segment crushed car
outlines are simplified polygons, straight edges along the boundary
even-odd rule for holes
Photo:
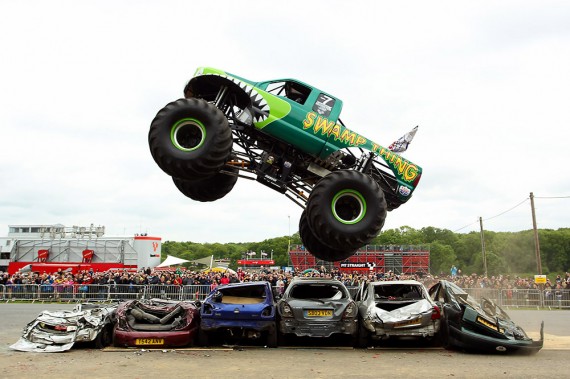
[[[336,279],[305,277],[307,278],[295,278],[289,285],[278,303],[279,321],[279,330],[285,342],[290,336],[305,337],[329,337],[335,334],[349,336],[351,343],[355,343],[358,331],[357,307],[345,285]]]
[[[422,283],[414,280],[403,280],[401,281],[382,281],[366,283],[361,286],[355,298],[358,304],[359,316],[360,321],[358,343],[359,347],[366,347],[371,340],[380,340],[392,337],[419,337],[433,339],[439,331],[441,314],[439,306],[431,299],[427,290]]]
[[[540,330],[540,340],[535,341],[528,337],[524,330],[513,322],[504,310],[491,300],[484,298],[478,301],[454,283],[445,280],[441,280],[430,288],[429,292],[433,300],[441,307],[442,311],[440,338],[443,346],[449,349],[455,348],[470,351],[504,353],[514,352],[530,354],[537,353],[543,346],[544,335],[543,333],[544,323],[542,322]]]
[[[117,309],[116,315],[117,320],[113,335],[114,345],[118,347],[180,347],[193,345],[199,329],[199,308],[195,301],[176,301],[155,299],[147,300],[134,300],[121,303]]]
[[[276,313],[274,297],[270,283],[264,281],[254,282],[232,283],[219,286],[208,295],[201,305],[200,315],[201,315],[199,338],[201,346],[210,346],[213,340],[219,339],[232,342],[252,341],[259,342],[265,342],[268,347],[277,347]]]
[[[15,350],[29,352],[63,352],[72,348],[75,343],[91,342],[99,349],[111,344],[113,328],[117,304],[97,304],[85,303],[76,305],[73,310],[42,311],[38,317],[27,325],[24,329],[22,337],[14,344],[9,347]]]

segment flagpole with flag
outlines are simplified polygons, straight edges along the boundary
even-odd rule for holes
[[[408,147],[415,135],[418,129],[418,125],[409,132],[395,141],[390,145],[389,145],[388,149],[394,152],[399,153],[405,152],[408,148]]]

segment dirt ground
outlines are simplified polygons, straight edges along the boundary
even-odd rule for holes
[[[530,356],[479,355],[428,347],[417,347],[413,344],[371,349],[354,349],[340,346],[304,347],[283,347],[274,349],[241,347],[210,349],[170,349],[160,350],[107,348],[102,350],[80,348],[64,353],[24,353],[11,350],[8,346],[19,338],[22,328],[47,306],[13,307],[0,303],[0,318],[5,325],[0,331],[0,378],[28,378],[47,377],[60,379],[69,378],[165,378],[190,376],[204,378],[376,378],[380,377],[403,378],[417,377],[428,378],[484,378],[497,377],[520,378],[565,377],[568,372],[567,358],[570,353],[570,327],[566,327],[570,315],[570,311],[533,311],[542,313],[518,314],[524,327],[525,322],[535,325],[536,319],[545,318],[545,346],[538,354]],[[526,328],[531,337],[538,337],[539,323],[535,329]],[[555,334],[548,333],[548,321],[554,327],[550,330]]]

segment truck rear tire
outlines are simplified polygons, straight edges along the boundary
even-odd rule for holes
[[[190,98],[192,99],[180,99],[168,104],[158,112],[151,124],[148,139],[151,153],[155,161],[164,172],[171,176],[188,180],[202,179],[214,175],[224,166],[230,155],[232,147],[232,133],[225,115],[213,105],[201,99]]]
[[[322,260],[331,262],[344,260],[353,255],[356,251],[356,249],[345,251],[334,249],[324,244],[315,237],[309,226],[305,210],[301,216],[299,224],[299,235],[306,249],[317,258]]]
[[[387,213],[387,206],[383,192],[377,183],[369,176],[361,172],[350,170],[339,170],[331,173],[323,178],[316,184],[309,197],[306,210],[309,227],[320,241],[332,248],[343,251],[353,251],[365,245],[378,235],[383,226]]]
[[[208,178],[195,180],[187,180],[174,177],[172,178],[175,185],[182,194],[193,200],[203,202],[211,202],[222,198],[228,194],[232,190],[238,179],[238,176],[218,172],[218,173]],[[225,168],[223,169],[237,174],[238,169],[232,168]]]

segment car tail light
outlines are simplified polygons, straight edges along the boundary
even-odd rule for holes
[[[117,327],[122,330],[126,330],[128,329],[128,325],[127,322],[126,317],[119,317],[118,320]]]
[[[352,318],[356,316],[357,310],[356,304],[353,302],[352,302],[348,304],[343,314],[343,318]]]
[[[265,317],[269,317],[273,315],[273,308],[272,306],[268,306],[264,308],[261,313],[261,316]]]
[[[61,325],[61,324],[59,325],[55,325],[54,328],[55,330],[60,331],[67,331],[67,326],[65,325]]]
[[[281,307],[281,316],[284,317],[294,317],[291,307],[287,303],[283,303]]]
[[[440,310],[438,306],[434,306],[433,309],[432,315],[431,316],[431,320],[436,320],[441,318],[441,314]]]
[[[206,303],[204,304],[203,305],[202,314],[212,314],[213,312],[212,305],[207,303]]]

